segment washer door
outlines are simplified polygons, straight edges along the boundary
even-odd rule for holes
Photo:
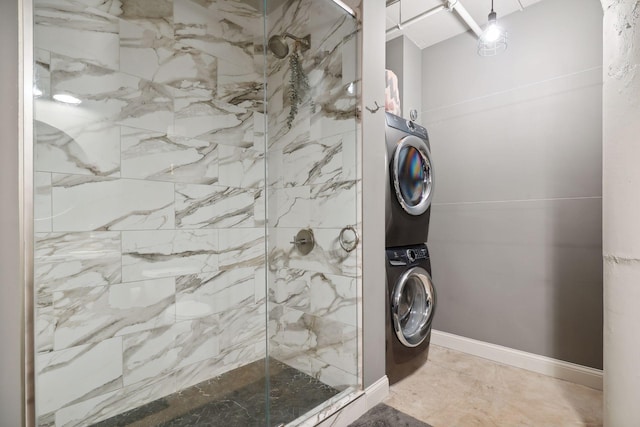
[[[429,273],[421,267],[413,267],[405,272],[399,279],[394,288],[391,300],[391,311],[395,333],[402,344],[408,347],[415,347],[421,344],[428,335],[436,306],[436,293]]]
[[[432,162],[429,149],[423,140],[411,135],[403,138],[397,145],[394,152],[392,168],[392,178],[397,200],[405,211],[412,215],[421,215],[427,210],[431,203],[434,183]]]

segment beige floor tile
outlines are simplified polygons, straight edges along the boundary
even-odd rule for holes
[[[390,394],[385,403],[435,427],[552,426],[602,426],[602,392],[593,389],[524,370],[504,365],[456,351],[432,345],[429,354],[429,361],[414,374],[391,386]]]

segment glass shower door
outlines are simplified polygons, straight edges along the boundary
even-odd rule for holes
[[[317,420],[318,410],[344,398],[359,388],[358,355],[358,301],[360,280],[358,235],[360,227],[358,195],[360,182],[357,164],[357,26],[355,18],[331,1],[294,0],[285,2],[269,1],[266,13],[267,153],[267,224],[268,268],[267,285],[268,335],[270,370],[270,406],[271,426],[297,418],[293,425],[310,417]]]
[[[286,424],[297,425],[359,389],[358,308],[360,280],[358,235],[360,228],[356,104],[356,20],[330,1],[292,0],[34,0],[34,136],[35,228],[34,255],[36,411],[37,426],[180,425],[268,426]],[[305,242],[294,240],[302,229]]]
[[[194,425],[198,419],[223,420],[224,425],[266,425],[265,368],[266,341],[264,163],[264,91],[262,56],[264,15],[261,8],[242,1],[211,0],[111,1],[69,0],[34,0],[35,106],[35,194],[36,404],[38,426],[126,425],[137,422],[146,425]]]

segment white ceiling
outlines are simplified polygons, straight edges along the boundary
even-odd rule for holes
[[[455,11],[450,12],[445,9],[404,28],[400,31],[394,31],[387,34],[387,41],[400,36],[404,34],[421,49],[422,49],[468,31],[468,27]],[[405,21],[423,12],[438,6],[447,4],[447,0],[401,0],[387,7],[386,29],[397,26],[400,20]],[[491,8],[491,0],[458,0],[483,29],[486,24],[488,14]],[[494,0],[494,9],[498,16],[498,20],[506,15],[521,10],[518,0]],[[520,0],[523,7],[527,7],[542,0]]]

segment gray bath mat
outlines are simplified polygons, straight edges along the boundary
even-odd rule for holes
[[[397,410],[394,408],[381,403],[371,409],[353,423],[348,426],[350,427],[431,427],[431,426]]]

